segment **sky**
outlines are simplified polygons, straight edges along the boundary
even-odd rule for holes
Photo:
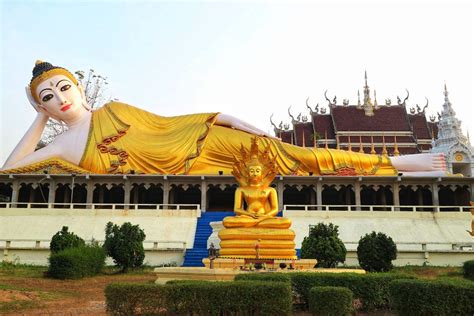
[[[266,131],[273,131],[268,118],[273,113],[275,123],[291,121],[286,111],[291,105],[293,115],[308,113],[305,102],[308,96],[310,105],[328,106],[324,96],[325,89],[332,98],[335,94],[340,102],[347,97],[353,105],[357,102],[357,90],[363,91],[365,69],[371,90],[376,90],[379,103],[390,97],[395,104],[397,95],[403,98],[407,88],[410,92],[408,106],[423,105],[429,99],[428,116],[440,112],[444,101],[443,90],[446,82],[450,100],[464,129],[474,138],[474,52],[473,5],[468,1],[331,2],[263,1],[224,2],[100,1],[50,1],[0,0],[1,21],[0,38],[0,167],[34,120],[36,113],[27,100],[25,89],[31,79],[31,72],[36,60],[41,59],[73,71],[93,69],[107,79],[107,93],[110,97],[161,115],[170,116],[203,112],[220,112],[236,116]]]

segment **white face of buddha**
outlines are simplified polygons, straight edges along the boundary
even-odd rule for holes
[[[41,82],[36,89],[37,98],[40,102],[40,107],[50,116],[56,119],[59,119],[68,123],[77,120],[83,113],[88,111],[82,106],[83,96],[80,89],[67,77],[63,75],[56,75]]]

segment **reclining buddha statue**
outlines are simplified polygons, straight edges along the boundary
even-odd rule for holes
[[[296,259],[295,242],[294,244],[295,233],[289,229],[291,225],[291,220],[286,218],[278,217],[278,202],[276,190],[269,186],[276,176],[277,168],[268,144],[261,154],[258,147],[258,140],[255,136],[252,140],[250,151],[246,150],[242,144],[240,159],[235,157],[236,161],[233,168],[233,173],[239,185],[235,192],[234,209],[236,216],[229,216],[224,218],[223,223],[224,228],[217,233],[220,239],[220,256],[234,258],[253,258],[258,257],[264,259]]]
[[[77,173],[113,174],[121,173],[168,174],[231,174],[234,157],[240,155],[239,149],[241,144],[249,143],[252,136],[262,136],[260,141],[268,148],[274,160],[277,174],[286,175],[392,175],[400,174],[419,176],[441,176],[447,173],[443,154],[424,154],[390,157],[323,148],[304,148],[284,143],[240,119],[221,113],[192,114],[172,117],[163,117],[120,102],[110,102],[95,111],[91,111],[84,94],[84,90],[72,73],[65,69],[39,60],[33,70],[33,76],[26,90],[29,101],[38,113],[33,123],[7,159],[0,173],[18,173],[39,172],[41,168],[58,164]],[[65,123],[68,129],[43,148],[35,150],[49,117]]]

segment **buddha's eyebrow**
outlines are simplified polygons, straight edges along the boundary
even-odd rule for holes
[[[58,81],[56,85],[56,88],[59,84],[60,83],[63,81],[69,81],[67,79],[63,79],[59,81]]]
[[[53,91],[51,90],[53,89],[48,88],[44,88],[46,89],[41,90],[39,94],[40,96],[41,94],[41,93],[47,90]]]

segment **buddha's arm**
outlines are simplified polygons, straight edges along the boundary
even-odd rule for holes
[[[3,170],[9,169],[13,169],[23,167],[52,158],[59,158],[63,159],[61,152],[60,147],[54,144],[50,144],[45,147],[33,152],[22,159],[13,164],[9,165],[4,164]]]
[[[10,169],[14,168],[28,164],[29,163],[23,163],[23,160],[28,161],[27,157],[31,156],[34,152],[37,145],[40,139],[42,133],[48,120],[48,116],[40,112],[39,111],[34,121],[26,133],[22,138],[5,162],[3,169]]]
[[[233,128],[252,134],[259,136],[263,136],[267,137],[274,138],[273,136],[244,121],[230,115],[220,113],[216,118],[215,124],[219,125]]]
[[[256,215],[249,212],[248,212],[243,208],[244,206],[244,201],[243,190],[242,192],[241,188],[237,188],[235,192],[234,207],[234,212],[238,215],[245,215],[253,217]]]
[[[278,200],[276,191],[274,188],[270,188],[269,199],[270,209],[267,213],[266,215],[270,217],[275,217],[278,213]]]

